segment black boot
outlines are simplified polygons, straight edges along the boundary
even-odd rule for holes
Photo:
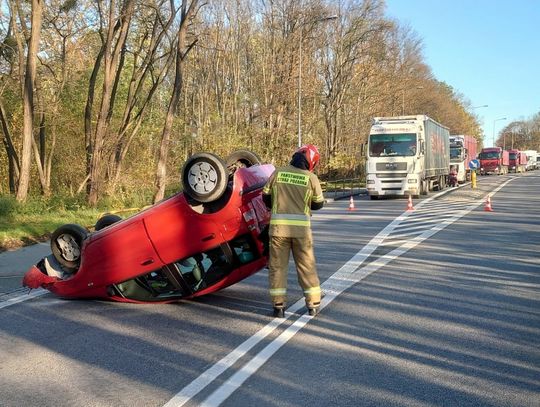
[[[273,310],[273,317],[278,318],[284,318],[284,308],[278,308],[274,307]]]
[[[310,316],[315,316],[319,314],[319,307],[314,307],[316,308],[308,308],[308,312]]]

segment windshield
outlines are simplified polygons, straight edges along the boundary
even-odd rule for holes
[[[412,156],[416,155],[417,147],[416,138],[416,134],[407,134],[382,134],[370,135],[369,151],[369,155],[373,157],[396,156]]]
[[[484,152],[480,153],[479,158],[480,159],[498,159],[500,155],[500,153],[496,151],[492,151],[494,152]]]
[[[518,158],[516,153],[510,153],[509,155],[509,159],[514,160]]]
[[[462,148],[460,147],[456,147],[454,148],[450,148],[450,159],[460,159],[462,156]]]

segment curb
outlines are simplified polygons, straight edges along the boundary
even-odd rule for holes
[[[338,194],[334,194],[330,193],[334,196],[331,197],[325,198],[325,202],[333,202],[338,201],[344,199],[348,199],[352,196],[368,195],[367,194],[367,190],[364,188],[358,188],[351,191],[345,192],[341,192]]]

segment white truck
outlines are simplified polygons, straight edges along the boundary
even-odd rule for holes
[[[372,200],[381,196],[426,195],[433,189],[442,190],[447,185],[450,166],[449,129],[425,115],[382,117],[374,117],[368,140],[366,172],[366,185],[368,194]]]
[[[537,157],[537,151],[535,150],[524,150],[523,152],[526,156],[527,158],[526,171],[534,170],[538,168]]]
[[[455,167],[457,174],[457,180],[460,184],[465,182],[470,179],[470,171],[469,164],[471,160],[476,159],[477,155],[477,141],[473,136],[467,135],[450,135],[450,166]]]

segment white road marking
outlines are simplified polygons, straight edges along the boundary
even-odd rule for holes
[[[0,309],[2,309],[15,304],[23,302],[27,300],[35,298],[43,295],[49,292],[43,289],[38,289],[32,291],[27,294],[12,298],[2,302],[0,302]]]
[[[463,209],[455,212],[453,217],[446,219],[395,249],[389,253],[371,262],[367,266],[360,268],[363,263],[386,238],[391,238],[391,234],[395,227],[415,212],[407,211],[395,219],[388,225],[365,246],[320,286],[327,295],[321,303],[322,310],[345,290],[416,246],[420,243],[459,219],[484,203],[484,197],[470,204]],[[229,354],[207,370],[185,387],[163,406],[165,407],[179,407],[185,404],[214,381],[219,376],[235,363],[257,344],[265,338],[280,325],[305,306],[304,298],[301,298],[286,311],[285,319],[275,319],[241,344]],[[267,361],[278,350],[313,318],[305,314],[301,316],[263,349],[205,399],[201,406],[208,407],[218,406],[223,402]],[[416,207],[421,207],[445,192],[443,192],[419,203]],[[513,179],[509,179],[489,194],[493,195]]]

